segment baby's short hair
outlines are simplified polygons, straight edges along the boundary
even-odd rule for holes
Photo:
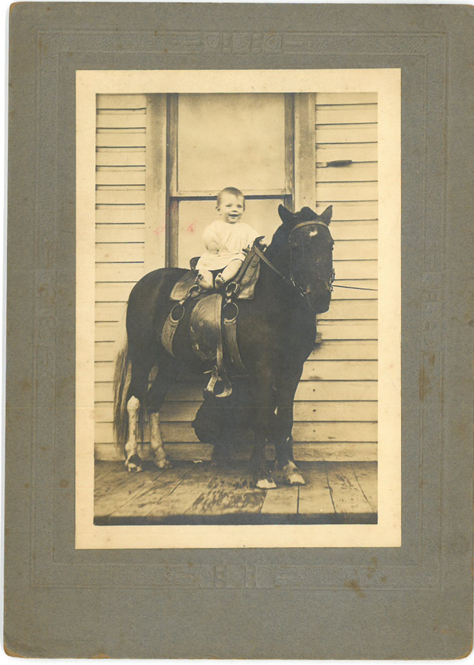
[[[243,193],[238,189],[234,187],[226,187],[218,193],[217,198],[217,207],[221,206],[222,197],[227,194],[232,195],[243,200],[244,204],[244,209],[245,207],[245,198]]]

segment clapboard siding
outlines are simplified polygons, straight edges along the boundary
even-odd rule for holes
[[[329,401],[316,403],[311,402],[296,402],[294,412],[295,422],[311,422],[315,420],[319,422],[350,421],[373,422],[377,420],[377,401],[347,401],[341,402]],[[160,421],[165,422],[188,422],[193,420],[201,403],[200,399],[192,401],[177,401],[165,404],[160,414]],[[112,404],[97,406],[95,413],[95,423],[111,423],[113,419],[113,409]]]
[[[377,360],[335,360],[323,361],[316,359],[306,361],[302,377],[302,380],[327,380],[332,379],[337,381],[356,380],[377,380]],[[111,382],[114,374],[114,363],[111,361],[97,361],[95,364],[95,373],[96,381],[101,382]]]
[[[371,240],[376,240],[378,237],[378,224],[377,220],[366,220],[345,222],[333,220],[331,224],[331,232],[334,240],[338,245],[341,241],[352,240],[362,240],[366,241]]]
[[[145,230],[144,223],[126,224],[128,223],[112,223],[108,224],[100,223],[96,223],[96,243],[105,243],[109,242],[112,235],[114,243],[135,243],[139,242],[144,243],[145,239]]]
[[[340,221],[361,221],[378,220],[378,208],[377,201],[339,201],[333,212],[333,222]],[[319,192],[318,201],[318,206],[321,207],[331,204],[331,201],[322,199]],[[318,192],[318,187],[315,188]]]
[[[337,321],[347,321],[348,319],[357,320],[373,320],[377,318],[377,300],[349,300],[341,301],[335,300],[331,305],[329,311],[319,317],[320,321],[326,320]],[[121,321],[124,308],[123,302],[96,302],[95,309],[95,321],[110,322],[117,322]]]
[[[141,186],[145,187],[145,168],[140,166],[132,166],[114,167],[98,167],[96,174],[96,185],[104,187],[107,186],[114,188],[125,185],[134,186]]]
[[[378,182],[368,181],[370,182],[327,182],[317,183],[317,194],[320,199],[326,201],[331,201],[335,204],[340,202],[357,201],[376,201],[378,196]]]
[[[319,380],[317,381],[301,381],[297,389],[295,397],[296,401],[311,400],[316,402],[331,401],[377,401],[377,381],[335,381],[331,380],[325,381]],[[202,398],[203,384],[197,381],[193,382],[186,381],[175,385],[169,393],[169,401],[188,401],[192,399],[199,402]],[[95,399],[97,405],[112,404],[113,398],[113,392],[112,381],[108,382],[97,382],[96,387]]]
[[[100,402],[105,385],[112,385],[114,356],[120,331],[119,323],[131,288],[144,273],[146,146],[146,99],[144,95],[99,95],[97,100],[96,173],[96,237],[95,258],[96,262],[95,305],[95,401]],[[103,425],[110,431],[105,438],[112,441],[112,426],[110,422]],[[102,349],[107,347],[107,360],[102,357]],[[96,445],[100,439],[96,437]]]
[[[304,461],[367,462],[377,462],[377,443],[365,442],[350,444],[335,442],[328,443],[313,442],[311,443],[301,443],[293,450],[296,462]],[[212,452],[212,446],[207,444],[198,444],[188,443],[184,447],[181,442],[177,444],[168,442],[166,447],[169,454],[173,460],[187,460],[210,461]],[[96,455],[98,459],[110,461],[117,459],[114,447],[108,443],[104,444],[96,443]],[[236,451],[237,458],[242,460],[249,459],[251,451],[251,446],[245,446],[240,450]],[[274,447],[268,444],[266,453],[268,461],[274,459]],[[150,455],[150,445],[145,443],[142,447],[142,456],[146,457]]]
[[[378,174],[378,167],[376,162],[365,162],[363,163],[354,163],[347,167],[334,168],[316,165],[316,182],[346,182],[349,180],[353,182],[376,181]]]
[[[372,93],[322,93],[316,95],[315,124],[315,163],[314,176],[317,210],[333,204],[332,234],[335,240],[334,264],[338,286],[347,288],[335,288],[330,310],[318,318],[318,329],[321,337],[305,367],[295,398],[295,459],[375,460],[377,441],[377,407],[378,305],[377,301],[378,213],[377,95]],[[96,454],[105,460],[115,457],[112,430],[113,391],[112,380],[119,327],[130,291],[143,274],[147,244],[146,225],[147,199],[147,101],[144,95],[110,95],[98,97],[96,175],[96,339],[95,348]],[[163,435],[174,457],[203,459],[208,457],[208,447],[197,442],[191,423],[202,400],[202,390],[207,379],[183,376],[172,389],[162,410]],[[351,160],[353,164],[342,168],[326,167],[326,161]]]
[[[363,339],[361,340],[354,340],[344,341],[338,340],[330,341],[326,340],[323,344],[317,345],[310,356],[312,360],[377,360],[377,340]],[[95,362],[112,362],[115,358],[115,345],[111,342],[96,342],[95,347]]]
[[[334,262],[336,280],[332,303],[328,312],[318,317],[318,329],[322,342],[305,367],[304,377],[313,381],[316,414],[319,406],[327,403],[318,400],[331,400],[332,405],[345,404],[359,396],[350,412],[353,423],[361,422],[371,413],[376,413],[377,397],[377,372],[378,304],[377,300],[378,248],[378,165],[377,136],[377,95],[370,93],[351,94],[317,94],[315,117],[316,163],[316,203],[318,210],[333,203],[333,218],[331,229],[335,241]],[[343,451],[357,447],[360,434],[355,427]],[[334,160],[352,160],[352,165],[341,168],[326,167],[324,163]],[[302,384],[304,397],[309,400],[309,381]],[[375,443],[377,439],[375,425],[371,437],[365,440]],[[338,417],[340,427],[345,427],[345,412]],[[363,287],[365,291],[338,287]]]
[[[322,166],[326,162],[337,160],[346,160],[351,159],[354,163],[364,164],[377,162],[377,142],[366,143],[362,142],[361,143],[341,144],[318,144],[317,149],[317,168],[327,168]]]
[[[322,144],[377,143],[377,127],[376,123],[368,123],[366,124],[350,124],[318,125],[316,129],[316,143]]]
[[[96,166],[104,169],[108,167],[126,167],[145,168],[146,160],[146,151],[145,147],[135,148],[111,148],[101,147],[96,154]]]
[[[318,102],[316,106],[315,118],[316,124],[320,127],[326,125],[332,126],[337,125],[360,124],[364,125],[377,123],[377,103],[361,105],[343,105],[339,104],[331,105],[320,105]]]
[[[338,421],[326,422],[315,421],[310,423],[300,422],[294,423],[293,435],[296,442],[347,442],[348,433],[352,443],[377,441],[377,422],[342,422]],[[182,423],[176,422],[163,422],[161,426],[164,441],[176,443],[199,443],[194,431],[188,422]],[[107,443],[113,445],[113,432],[109,423],[95,423],[95,443]],[[149,442],[147,427],[145,423],[144,443]]]

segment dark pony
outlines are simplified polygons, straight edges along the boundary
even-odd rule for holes
[[[333,278],[332,253],[333,241],[328,227],[331,219],[332,205],[319,215],[306,206],[295,215],[280,205],[278,210],[282,223],[277,229],[261,261],[261,269],[253,300],[238,300],[237,336],[241,358],[248,372],[247,383],[250,391],[253,410],[254,446],[250,461],[251,478],[256,487],[270,489],[276,486],[266,463],[265,446],[267,441],[274,443],[276,453],[275,468],[283,474],[284,483],[303,484],[304,480],[294,461],[292,432],[294,396],[306,361],[314,347],[316,335],[316,314],[327,311],[330,304]],[[163,446],[159,422],[159,411],[182,366],[200,374],[210,368],[193,354],[190,341],[189,320],[193,302],[188,303],[184,317],[178,327],[173,342],[174,357],[161,344],[161,331],[173,304],[170,300],[171,289],[186,270],[176,268],[165,268],[148,273],[134,287],[129,297],[126,320],[127,342],[117,357],[115,377],[114,425],[117,443],[125,449],[126,465],[129,470],[141,470],[141,461],[138,454],[137,433],[143,429],[144,414],[148,413],[151,445],[155,455],[155,464],[162,469],[170,465]],[[156,376],[149,388],[149,377],[152,368],[157,368]]]

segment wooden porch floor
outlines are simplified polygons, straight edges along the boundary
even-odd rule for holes
[[[377,464],[373,462],[303,462],[299,463],[307,484],[301,487],[288,487],[277,482],[278,489],[267,491],[249,487],[246,462],[237,462],[221,467],[212,467],[209,462],[173,462],[173,468],[161,472],[149,462],[144,462],[144,472],[137,474],[126,473],[122,462],[110,462],[100,461],[95,464],[95,525],[179,524],[312,524],[355,523],[368,524],[377,522]]]

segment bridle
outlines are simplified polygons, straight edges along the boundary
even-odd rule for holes
[[[293,254],[293,248],[296,244],[292,244],[292,237],[295,231],[302,228],[310,226],[321,226],[327,229],[329,228],[324,222],[314,220],[310,221],[302,222],[294,226],[289,235],[288,242],[290,245],[290,278],[292,282],[299,291],[303,297],[306,297],[307,293],[302,287],[298,285],[293,275],[292,270],[293,260],[292,262]],[[321,280],[325,282],[327,291],[332,292],[332,285],[335,278],[335,272],[333,268],[329,280]],[[335,245],[331,238],[332,243],[331,248]]]
[[[294,226],[289,235],[288,242],[290,245],[290,272],[289,276],[285,275],[279,271],[265,255],[256,242],[254,246],[254,251],[265,264],[287,284],[296,290],[303,299],[307,297],[308,293],[302,286],[297,283],[293,275],[292,264],[292,243],[291,241],[293,233],[299,229],[310,226],[323,226],[327,229],[327,225],[323,222],[314,220],[310,221],[302,222]],[[333,288],[333,284],[335,277],[335,273],[333,269],[329,280],[325,281],[328,292],[332,292]]]

